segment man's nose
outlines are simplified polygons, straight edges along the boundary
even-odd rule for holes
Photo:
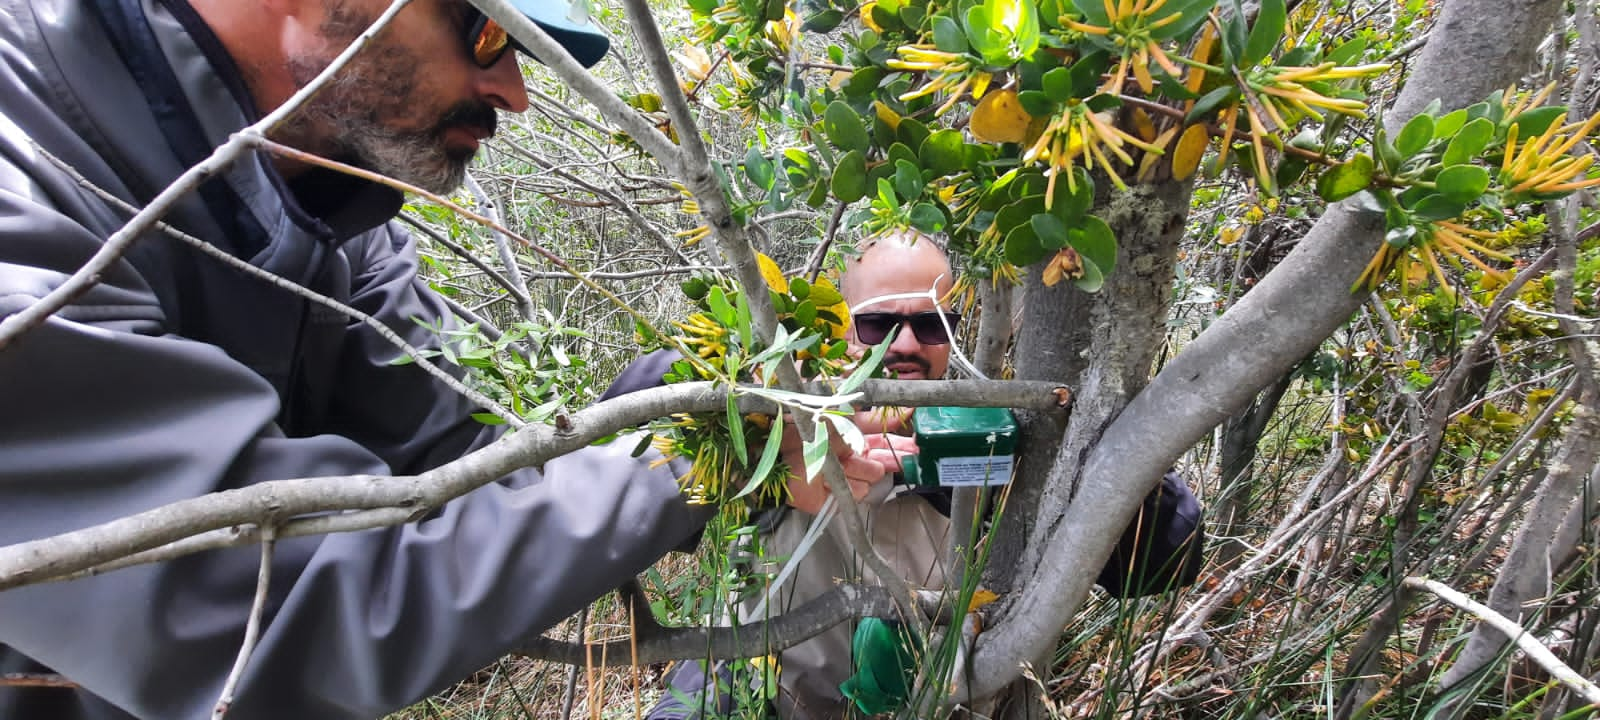
[[[908,323],[902,322],[896,330],[894,339],[890,346],[889,351],[896,354],[911,355],[919,353],[922,348],[920,341],[916,337],[912,329]]]
[[[491,66],[478,73],[478,94],[497,109],[520,114],[528,108],[529,101],[523,77],[518,64],[515,50],[508,50]]]

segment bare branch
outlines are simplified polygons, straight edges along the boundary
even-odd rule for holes
[[[1556,679],[1571,688],[1591,704],[1600,705],[1600,687],[1589,681],[1563,662],[1521,626],[1492,609],[1437,581],[1418,577],[1406,577],[1401,584],[1411,589],[1427,591],[1456,606],[1471,613],[1487,624],[1514,640],[1518,647]]]
[[[639,391],[601,403],[567,417],[555,426],[533,425],[461,458],[414,477],[346,476],[272,481],[190,499],[77,531],[0,548],[0,590],[59,579],[123,558],[190,539],[182,548],[184,552],[256,542],[256,538],[236,528],[279,523],[278,538],[343,531],[397,524],[421,516],[448,501],[511,472],[578,449],[616,431],[680,412],[708,412],[726,409],[726,390],[709,383],[687,383]],[[1058,412],[1054,383],[959,381],[868,381],[861,387],[865,403],[920,406],[956,403],[977,407],[1021,407]],[[769,400],[744,396],[740,405],[751,412],[770,408]],[[142,556],[148,561],[169,559],[176,554]],[[324,514],[341,511],[364,511],[368,513]]]
[[[231,706],[236,688],[259,637],[260,628],[267,601],[271,575],[271,563],[275,541],[271,527],[267,526],[262,533],[260,565],[256,592],[246,626],[244,638],[234,665],[225,681],[219,698],[213,710],[212,720],[222,720]]]

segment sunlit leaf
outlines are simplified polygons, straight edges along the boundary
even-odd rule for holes
[[[1017,93],[1009,89],[987,92],[974,110],[969,122],[969,129],[975,138],[981,141],[995,143],[1022,143],[1026,137],[1027,128],[1032,118],[1022,107],[1017,98]]]

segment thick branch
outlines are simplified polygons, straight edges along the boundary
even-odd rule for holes
[[[690,383],[644,390],[607,401],[571,415],[556,426],[535,426],[505,437],[487,447],[421,475],[409,477],[349,476],[272,481],[190,499],[85,529],[0,548],[0,591],[59,578],[212,531],[203,548],[253,543],[252,535],[237,532],[239,527],[282,523],[281,537],[391,525],[421,516],[443,503],[520,468],[530,466],[583,447],[614,432],[678,412],[712,412],[726,409],[726,391],[709,383]],[[864,402],[911,406],[957,403],[972,406],[998,406],[1018,400],[1018,407],[1057,410],[1055,384],[970,381],[869,381],[862,386]],[[351,522],[352,515],[323,515],[339,511],[375,511],[374,522]],[[747,396],[749,412],[768,409],[771,402]],[[312,514],[317,516],[289,523],[289,519]],[[229,542],[229,537],[244,538],[243,542]],[[309,524],[297,531],[296,523]]]

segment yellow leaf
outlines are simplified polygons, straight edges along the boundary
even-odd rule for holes
[[[758,263],[762,277],[771,289],[780,293],[789,293],[789,284],[782,271],[774,260],[762,253],[757,253]]]
[[[698,82],[705,80],[711,71],[711,60],[706,52],[693,44],[685,48],[683,53],[673,55],[684,68],[685,73]]]
[[[880,101],[874,101],[873,106],[875,112],[878,118],[884,122],[891,130],[897,130],[902,117],[884,103]]]
[[[998,599],[999,595],[991,591],[983,588],[979,588],[974,591],[968,607],[967,611],[971,612]]]
[[[1132,115],[1133,125],[1140,138],[1146,142],[1154,142],[1157,136],[1157,132],[1153,122],[1149,115],[1141,108],[1134,108]]]
[[[975,138],[981,141],[995,143],[1020,143],[1025,139],[1028,127],[1033,118],[1022,108],[1014,90],[1005,89],[986,93],[972,113],[969,128]]]
[[[1153,92],[1154,85],[1153,78],[1150,72],[1147,62],[1141,62],[1136,60],[1132,64],[1132,69],[1136,80],[1141,90],[1147,95]]]
[[[1172,156],[1172,171],[1174,179],[1183,180],[1188,178],[1196,172],[1209,144],[1209,134],[1202,124],[1194,124],[1185,129],[1177,144]]]
[[[864,25],[881,35],[883,31],[872,18],[872,10],[876,7],[876,2],[868,2],[861,6],[859,13],[859,18]]]

